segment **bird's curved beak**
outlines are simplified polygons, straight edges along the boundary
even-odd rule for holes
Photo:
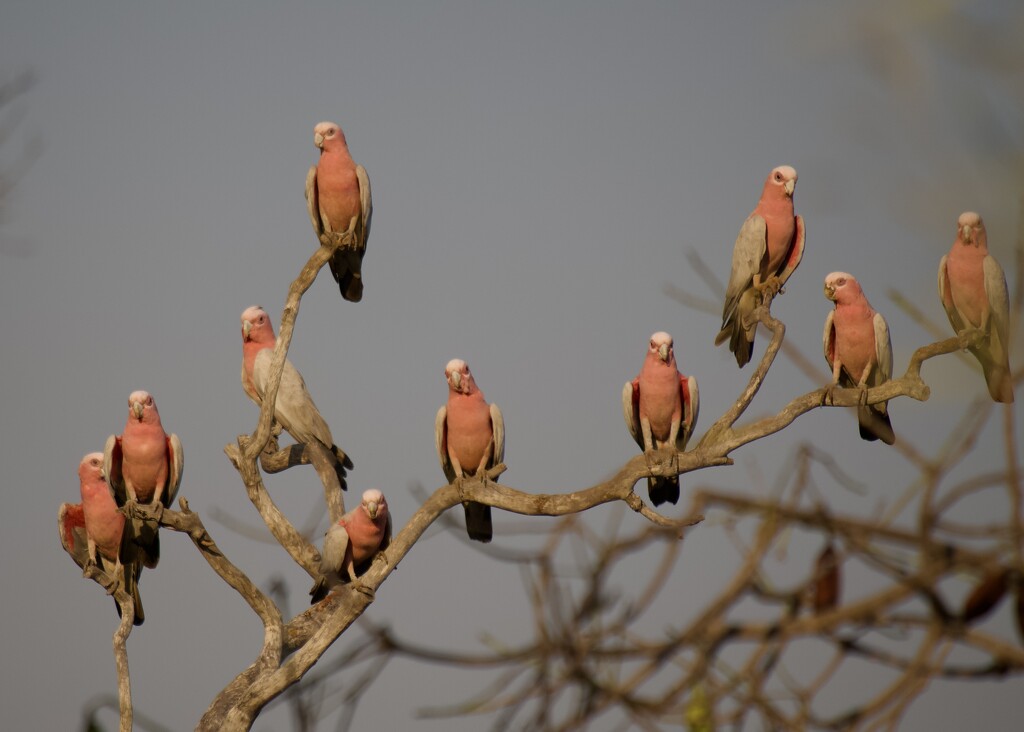
[[[829,285],[827,283],[824,287],[824,294],[827,299],[831,301],[835,301],[835,289]]]
[[[370,502],[363,505],[366,511],[371,520],[375,520],[377,514],[379,509],[379,504],[375,502]]]
[[[319,133],[315,133],[314,138],[314,142],[316,147],[322,150],[323,148],[324,136]]]
[[[667,343],[662,343],[659,348],[659,356],[662,361],[667,363],[669,355],[669,347]]]
[[[142,402],[132,402],[131,407],[132,414],[133,414],[137,420],[141,420],[143,413],[144,408]]]
[[[451,375],[451,381],[453,388],[457,391],[461,391],[461,385],[462,379],[460,371],[453,371]]]
[[[963,243],[968,244],[972,243],[972,227],[968,225],[964,225],[960,230],[960,238]]]
[[[100,478],[105,481],[107,480],[106,472],[105,470],[101,468],[100,473]]]
[[[784,185],[784,190],[787,196],[791,197],[794,195],[796,180],[787,180]]]
[[[243,340],[248,342],[252,324],[248,321],[243,321],[242,328]]]

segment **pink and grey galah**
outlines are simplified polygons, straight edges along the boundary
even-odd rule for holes
[[[96,562],[106,573],[120,580],[123,576],[124,588],[132,597],[135,608],[134,625],[141,625],[145,619],[137,584],[142,567],[130,542],[122,542],[126,519],[120,512],[103,470],[104,454],[97,452],[88,454],[81,461],[78,469],[82,502],[82,516],[87,546],[85,566]],[[74,526],[62,526],[62,541],[67,528],[74,536]],[[117,606],[118,614],[121,615],[121,607]]]
[[[824,295],[836,305],[826,319],[823,335],[824,356],[832,372],[832,382],[828,388],[828,399],[835,386],[860,389],[864,400],[868,388],[880,386],[891,378],[893,358],[888,326],[883,316],[872,308],[857,280],[850,274],[843,272],[832,272],[825,278]],[[858,409],[859,434],[866,441],[880,440],[889,445],[895,443],[895,435],[887,411],[887,401],[868,406],[862,402]]]
[[[351,461],[335,444],[329,427],[314,403],[302,376],[286,358],[277,395],[274,417],[297,442],[304,444],[318,442],[335,455],[341,465],[351,468]],[[243,354],[241,381],[246,394],[258,405],[262,405],[266,386],[269,380],[274,349],[277,341],[270,319],[266,312],[258,306],[251,306],[242,313],[241,324],[243,343]]]
[[[651,336],[645,360],[638,377],[625,384],[622,393],[623,412],[628,430],[633,438],[646,454],[669,445],[682,452],[693,432],[699,414],[699,393],[696,377],[683,375],[678,370],[672,337],[667,332],[656,332]],[[655,506],[667,502],[675,504],[679,497],[679,477],[674,476],[653,476],[648,478],[649,497]]]
[[[504,425],[501,411],[496,404],[488,405],[466,363],[460,359],[451,359],[444,369],[449,391],[447,404],[438,410],[435,421],[435,444],[442,469],[450,484],[460,478],[476,476],[501,463],[504,458]],[[490,506],[471,501],[464,501],[467,531],[471,539],[486,543],[492,539],[493,532]]]
[[[728,339],[730,350],[741,368],[750,360],[757,326],[751,315],[762,302],[767,304],[780,292],[801,261],[804,252],[805,230],[803,219],[794,213],[793,197],[797,180],[797,171],[789,166],[780,166],[773,169],[765,182],[759,202],[742,226],[734,245],[730,278],[726,290],[722,327],[715,340],[716,347]]]
[[[371,225],[372,213],[372,197],[369,179],[363,166],[356,164],[351,157],[343,130],[334,122],[321,122],[314,127],[314,144],[321,151],[318,163],[310,168],[306,178],[305,193],[308,211],[314,230],[320,243],[338,247],[328,264],[344,299],[354,302],[361,301],[363,289],[361,266]]]
[[[104,472],[120,506],[129,501],[152,506],[159,504],[170,508],[178,493],[182,477],[184,459],[182,445],[176,434],[169,435],[165,432],[154,398],[142,389],[131,393],[128,400],[129,410],[123,434],[108,437],[104,451]],[[157,567],[160,552],[158,526],[140,519],[131,523],[132,542],[141,550],[141,558],[146,567]]]
[[[370,489],[363,493],[360,505],[346,514],[325,533],[321,555],[320,574],[310,592],[312,605],[324,598],[332,587],[340,583],[354,581],[368,569],[373,558],[390,545],[392,534],[392,521],[386,500],[380,490]]]
[[[997,402],[1010,403],[1014,401],[1012,374],[1009,363],[1009,298],[1004,272],[999,263],[988,251],[986,229],[980,215],[974,212],[963,212],[958,219],[956,238],[949,253],[941,259],[938,274],[938,286],[941,301],[953,329],[959,335],[972,329],[980,329],[984,337],[978,346],[969,349],[981,365],[991,398]]]

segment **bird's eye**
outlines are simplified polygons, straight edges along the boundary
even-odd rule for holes
[[[845,284],[847,279],[843,278],[838,278],[840,279],[837,279],[835,284],[839,286],[841,286]]]

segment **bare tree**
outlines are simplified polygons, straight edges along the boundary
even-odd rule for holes
[[[823,465],[839,483],[851,484],[837,465],[808,445],[801,448],[793,481],[769,501],[719,489],[697,489],[683,518],[673,521],[650,508],[633,490],[648,475],[670,475],[730,464],[736,449],[785,429],[803,414],[826,405],[824,388],[796,396],[779,413],[740,423],[784,345],[785,326],[762,305],[755,314],[772,338],[743,391],[689,452],[665,449],[627,461],[612,478],[578,492],[528,492],[493,482],[506,468],[500,464],[483,476],[436,488],[359,581],[341,586],[326,599],[292,618],[221,552],[200,519],[182,498],[180,511],[136,506],[135,516],[188,535],[214,571],[243,597],[262,623],[264,640],[259,656],[214,697],[197,729],[248,730],[266,705],[293,688],[372,605],[376,591],[433,523],[464,500],[473,500],[523,516],[565,516],[538,553],[514,558],[526,566],[537,637],[513,650],[467,658],[420,646],[368,622],[369,636],[346,653],[344,667],[377,659],[350,687],[353,703],[391,655],[400,654],[434,662],[505,669],[497,687],[457,707],[432,713],[499,711],[495,728],[577,729],[614,709],[631,725],[653,730],[687,717],[695,730],[756,720],[760,726],[775,728],[891,727],[931,678],[1003,675],[1024,671],[1024,649],[975,627],[976,622],[1011,590],[1023,610],[1019,474],[1013,412],[982,401],[970,404],[954,435],[973,434],[986,421],[1002,414],[1006,436],[1005,465],[940,491],[941,480],[973,447],[968,439],[933,447],[935,456],[903,439],[895,447],[922,470],[918,486],[903,500],[915,503],[918,519],[913,529],[895,526],[891,517],[844,515],[833,512],[810,478],[812,465]],[[312,577],[318,576],[319,552],[272,502],[259,467],[270,474],[311,462],[318,473],[333,520],[345,510],[338,459],[317,444],[277,449],[272,409],[302,297],[334,251],[322,245],[290,287],[258,426],[225,448],[251,500],[278,543]],[[661,580],[685,551],[682,537],[712,508],[726,508],[729,519],[717,527],[736,539],[737,571],[692,621],[670,633],[648,638],[636,620],[658,599]],[[917,348],[901,377],[867,391],[835,390],[835,407],[902,398],[927,399],[930,390],[919,374],[924,360],[957,352],[983,337],[977,330]],[[814,700],[844,665],[863,657],[895,670],[891,683],[836,717],[815,706]],[[803,557],[805,579],[788,587],[774,580],[767,559],[796,530],[817,536],[821,549],[816,562]],[[116,579],[93,567],[88,573],[112,591],[125,612],[115,637],[121,693],[122,729],[131,728],[132,713],[125,641],[132,628],[131,599]],[[643,593],[617,597],[608,588],[609,573],[632,552],[654,545],[663,553]],[[1002,518],[969,523],[953,517],[964,498],[988,490],[1006,490],[1010,508]],[[639,515],[611,534],[595,535],[576,517],[589,509],[609,502],[622,502]],[[802,639],[812,639],[829,649],[830,659],[813,678],[799,678],[786,662]],[[870,593],[842,600],[840,573],[854,562],[878,576]],[[978,588],[963,608],[952,605],[938,586],[965,573],[977,578]],[[553,571],[552,559],[563,546],[581,557],[572,583]],[[968,646],[986,656],[983,663],[956,666],[945,660],[955,646]],[[894,645],[885,640],[890,631],[901,631],[906,639]],[[1013,298],[1015,323],[1020,321],[1020,287]],[[787,346],[789,358],[799,365],[807,359]],[[1018,249],[1018,284],[1024,256]]]
[[[306,730],[341,706],[340,728],[348,728],[361,695],[392,659],[405,658],[467,670],[490,669],[494,683],[453,704],[422,711],[432,716],[486,715],[494,729],[574,730],[598,721],[624,729],[840,729],[895,729],[916,698],[936,679],[969,680],[1024,674],[1024,647],[987,626],[984,619],[1001,603],[1011,603],[1023,638],[1024,618],[1019,430],[1012,408],[973,400],[940,444],[918,444],[903,434],[894,447],[918,474],[885,505],[860,512],[838,511],[827,496],[836,487],[856,492],[860,485],[830,456],[807,444],[794,447],[794,466],[764,499],[732,487],[688,480],[689,505],[681,519],[671,519],[650,508],[633,489],[649,475],[680,475],[731,464],[738,449],[784,430],[813,409],[856,406],[864,396],[857,390],[837,390],[827,406],[824,388],[796,396],[774,415],[742,421],[779,355],[817,380],[820,373],[809,358],[785,340],[785,327],[764,305],[754,313],[771,338],[746,385],[690,451],[638,455],[619,467],[614,476],[583,490],[528,492],[494,482],[505,468],[426,492],[420,507],[366,573],[302,613],[289,614],[284,593],[264,592],[220,551],[198,515],[181,499],[181,511],[136,509],[142,518],[187,535],[215,572],[244,598],[264,627],[261,653],[214,697],[197,727],[202,730],[244,730],[272,703],[291,703],[297,728]],[[469,499],[524,516],[561,516],[536,549],[477,548],[493,561],[519,564],[533,614],[533,636],[475,654],[455,654],[397,634],[367,614],[377,590],[434,523],[451,523],[449,509]],[[325,245],[312,256],[288,290],[272,371],[257,426],[225,448],[252,502],[280,546],[313,578],[318,574],[319,552],[270,499],[263,476],[312,463],[323,485],[326,505],[334,521],[344,512],[342,469],[319,445],[277,446],[272,408],[303,295],[334,251]],[[686,534],[694,527],[723,534],[735,547],[734,571],[709,589],[699,611],[667,631],[653,632],[642,616],[667,598],[661,588],[687,554]],[[946,337],[947,331],[893,292],[892,299],[937,339],[915,350],[901,376],[865,393],[868,404],[904,398],[926,401],[931,393],[920,372],[926,359],[958,357],[983,334]],[[891,38],[892,15],[882,26],[867,10],[860,40],[867,58],[887,78],[912,89],[922,86],[904,76],[921,70]],[[94,568],[89,573],[113,593],[126,611],[115,637],[122,729],[131,729],[132,712],[125,640],[131,629],[131,601],[115,579]],[[977,447],[974,437],[988,424],[997,424],[1003,437],[1002,461],[968,477],[952,477]],[[881,669],[875,688],[846,689],[843,709],[824,703],[851,666]],[[1020,145],[1010,130],[993,147],[1015,153],[994,158],[1000,182],[1012,183],[1021,169]],[[1011,333],[1019,336],[1024,288],[1024,226],[1015,249]],[[961,62],[1016,69],[1021,55],[1017,50],[994,46]],[[963,19],[954,2],[927,19],[934,34],[955,49],[950,31]],[[622,568],[641,550],[649,558],[640,592],[619,588]],[[580,515],[597,505],[625,503],[613,526],[595,532]],[[963,511],[965,504],[984,493],[1004,496],[999,515]],[[716,314],[720,298],[708,301],[668,288],[684,306]],[[346,646],[336,659],[321,661],[325,652],[344,634]],[[696,256],[690,260],[719,296],[721,288]],[[842,578],[854,572],[863,577],[855,588]],[[973,110],[986,95],[972,90]],[[934,191],[922,185],[918,195],[929,199]]]

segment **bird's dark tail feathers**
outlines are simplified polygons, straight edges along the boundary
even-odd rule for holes
[[[467,501],[463,503],[465,513],[467,532],[470,539],[486,543],[492,541],[493,531],[491,512],[491,507],[480,503]]]
[[[885,444],[890,445],[894,444],[896,437],[887,411],[877,409],[875,405],[858,407],[858,416],[859,430],[861,438],[867,441],[875,441],[881,439]]]
[[[648,478],[648,487],[650,500],[655,507],[667,502],[672,504],[676,504],[680,496],[679,476],[658,476]]]

